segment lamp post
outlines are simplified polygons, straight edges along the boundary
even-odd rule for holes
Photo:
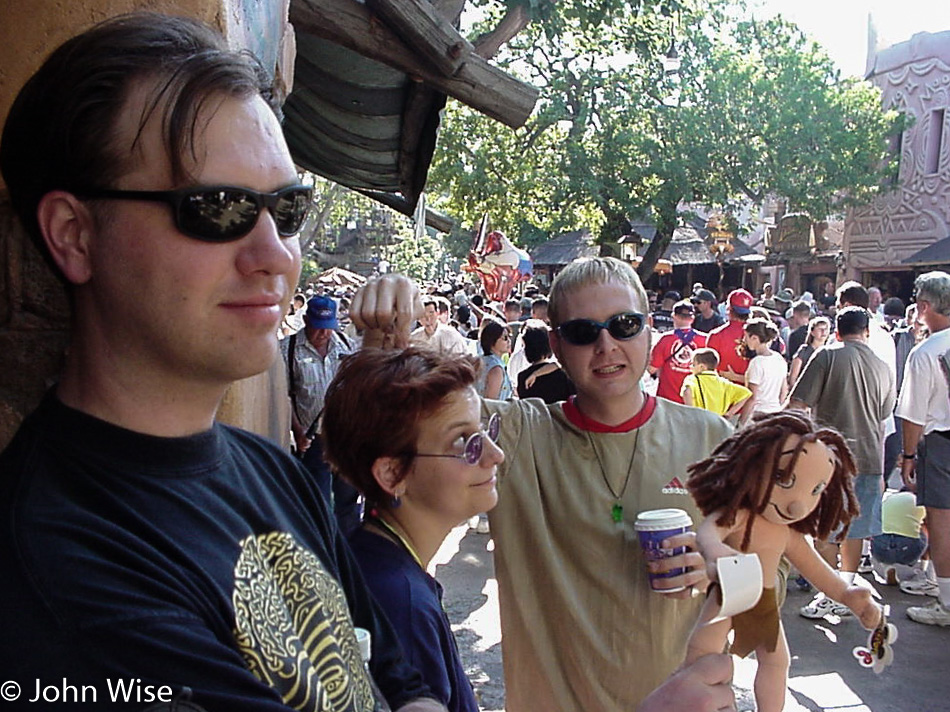
[[[665,75],[671,75],[678,74],[681,66],[681,60],[675,45],[675,40],[671,39],[670,46],[667,53],[662,60],[662,64]]]
[[[719,270],[718,291],[722,294],[722,285],[724,278],[724,271],[723,262],[727,255],[733,253],[735,248],[731,241],[734,239],[734,234],[728,229],[719,216],[713,215],[707,221],[707,227],[709,236],[714,241],[709,246],[709,250],[714,256]]]
[[[618,243],[620,246],[621,259],[629,263],[634,264],[638,259],[638,255],[641,244],[641,240],[639,236],[635,234],[625,234],[619,238]]]

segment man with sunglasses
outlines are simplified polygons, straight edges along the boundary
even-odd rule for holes
[[[688,633],[699,611],[699,599],[691,600],[691,588],[706,588],[703,557],[692,551],[656,564],[656,571],[683,566],[685,573],[669,580],[668,588],[686,587],[684,592],[664,594],[652,590],[633,524],[640,510],[677,507],[699,516],[684,486],[687,465],[705,457],[732,431],[728,423],[712,413],[645,395],[640,385],[650,355],[650,330],[646,326],[647,298],[638,277],[629,265],[608,257],[573,262],[555,278],[549,297],[552,350],[577,387],[576,398],[549,406],[536,398],[510,402],[484,401],[485,413],[502,415],[499,443],[507,457],[498,467],[499,504],[490,513],[501,609],[507,709],[511,712],[542,710],[623,712],[637,708],[678,710],[733,709],[732,693],[727,684],[731,662],[725,655],[704,659],[702,668],[686,668],[648,697],[682,662]],[[396,317],[417,308],[418,289],[406,279],[393,274],[369,284],[354,297],[350,315],[366,330],[367,343],[379,343],[386,332],[398,332]],[[670,546],[691,546],[693,534],[671,538]]]
[[[311,201],[286,148],[268,78],[249,56],[229,50],[221,37],[198,22],[154,14],[135,14],[107,21],[61,45],[24,87],[10,111],[0,143],[0,166],[14,207],[33,240],[67,286],[73,309],[71,339],[63,374],[0,457],[0,569],[0,663],[7,693],[20,684],[24,702],[47,681],[60,686],[41,698],[61,709],[134,709],[189,696],[202,709],[228,711],[378,709],[357,647],[354,624],[372,631],[372,674],[394,710],[444,710],[407,662],[303,465],[271,442],[213,420],[230,383],[266,370],[277,356],[277,331],[301,270],[298,231]]]

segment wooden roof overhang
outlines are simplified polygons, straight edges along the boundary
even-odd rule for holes
[[[305,169],[363,193],[407,215],[412,215],[425,184],[435,146],[441,111],[449,95],[514,128],[523,125],[533,109],[539,90],[514,78],[480,57],[455,28],[465,0],[291,0],[290,19],[296,31],[297,53],[293,90],[285,103],[285,132],[294,160]],[[444,231],[446,224],[430,211],[426,222]]]

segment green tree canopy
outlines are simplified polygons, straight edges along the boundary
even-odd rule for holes
[[[590,226],[604,239],[617,240],[625,218],[645,216],[654,221],[659,231],[640,268],[648,274],[672,238],[684,201],[734,212],[741,203],[760,203],[768,194],[785,198],[790,208],[820,220],[841,209],[846,200],[863,200],[878,189],[890,134],[900,127],[897,116],[882,109],[879,92],[864,81],[841,80],[826,53],[793,25],[779,18],[762,21],[729,19],[736,9],[709,2],[700,10],[684,2],[649,13],[622,3],[594,1],[564,4],[592,12],[598,8],[610,22],[590,23],[591,16],[558,6],[555,33],[543,22],[530,26],[508,46],[507,65],[543,89],[539,107],[524,128],[511,132],[457,104],[450,104],[430,176],[430,191],[442,197],[442,208],[470,225],[487,210],[494,225],[517,237],[531,226],[550,232]],[[677,74],[665,74],[660,61],[673,41],[683,64]]]

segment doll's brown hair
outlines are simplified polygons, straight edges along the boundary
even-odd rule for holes
[[[688,467],[689,478],[686,485],[704,516],[723,510],[716,525],[729,526],[734,525],[737,512],[744,509],[757,513],[764,512],[777,479],[781,478],[779,467],[783,444],[790,435],[800,436],[785,472],[792,472],[804,446],[812,442],[821,442],[835,454],[835,465],[833,474],[814,511],[805,519],[789,524],[796,531],[824,540],[841,524],[843,533],[850,522],[859,512],[852,481],[856,468],[852,454],[840,433],[830,428],[820,428],[800,410],[757,415],[751,424],[720,443],[709,457]],[[740,549],[745,551],[750,541],[754,516],[749,518]]]

